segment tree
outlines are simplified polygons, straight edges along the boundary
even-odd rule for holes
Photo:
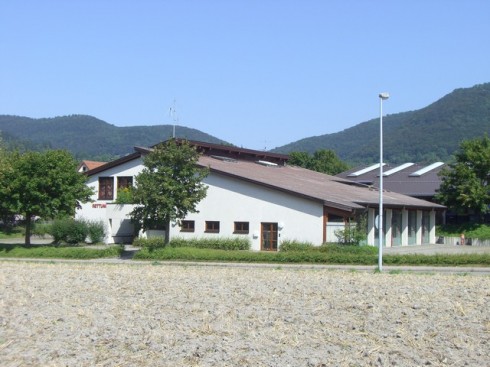
[[[334,151],[330,150],[320,149],[315,152],[312,156],[305,152],[293,152],[289,155],[289,159],[288,163],[319,172],[326,173],[326,174],[335,175],[344,171],[350,167],[340,160]]]
[[[163,226],[167,229],[170,222],[181,220],[189,213],[196,212],[197,204],[206,196],[207,186],[201,181],[208,175],[208,170],[197,166],[199,154],[195,148],[185,141],[178,141],[172,139],[159,145],[143,159],[145,167],[135,178],[135,185],[132,191],[133,201],[137,205],[131,214],[132,219],[138,229],[155,229]]]
[[[4,184],[5,180],[4,178],[8,171],[12,170],[12,163],[13,154],[8,152],[0,134],[0,184]],[[1,219],[3,229],[6,230],[11,229],[15,213],[12,213],[4,200],[0,200],[0,221]]]
[[[290,152],[289,157],[288,164],[294,165],[305,168],[308,168],[312,159],[311,155],[309,153],[302,151],[304,152]]]
[[[10,159],[11,166],[0,177],[0,199],[5,209],[12,213],[23,215],[26,223],[25,244],[30,246],[30,240],[32,221],[35,216],[46,218],[55,218],[74,214],[80,203],[89,201],[93,191],[86,184],[86,177],[77,172],[77,163],[68,151],[56,150],[49,150],[44,152],[28,152],[15,155],[15,159]]]
[[[443,204],[460,213],[472,213],[480,216],[483,214],[490,212],[490,140],[487,136],[471,140],[466,140],[461,143],[459,149],[455,154],[455,162],[450,164],[448,168],[444,168],[440,173],[442,180],[440,188],[436,198]]]

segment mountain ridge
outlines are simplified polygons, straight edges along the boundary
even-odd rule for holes
[[[119,127],[108,123],[93,116],[76,114],[72,115],[35,119],[22,116],[0,115],[0,131],[5,134],[4,138],[7,143],[15,144],[19,140],[25,148],[29,150],[31,143],[35,151],[40,149],[38,147],[56,149],[66,149],[72,152],[77,159],[111,160],[131,152],[133,146],[150,146],[168,139],[173,136],[174,125],[127,126]],[[220,144],[227,144],[224,141],[198,130],[176,125],[176,136],[182,138]]]
[[[389,114],[383,117],[383,144],[385,160],[391,163],[401,163],[409,161],[420,162],[447,161],[457,148],[463,139],[473,139],[490,131],[490,83],[484,83],[468,88],[458,88],[422,109],[394,114]],[[342,160],[352,163],[372,163],[379,160],[379,117],[361,123],[336,133],[321,135],[302,139],[271,150],[278,153],[289,153],[293,151],[303,151],[311,153],[319,149],[332,149]]]
[[[424,163],[431,163],[435,161],[448,161],[463,140],[475,138],[490,133],[490,83],[482,83],[469,88],[458,88],[422,109],[385,115],[383,119],[384,149],[384,160],[392,164],[409,162]],[[22,116],[0,115],[0,131],[4,140],[11,145],[18,145],[26,149],[39,150],[48,148],[57,149],[66,149],[72,152],[77,159],[110,160],[131,152],[134,146],[150,146],[172,137],[174,125],[152,125],[119,127],[92,116],[80,114],[36,119]],[[350,164],[367,164],[379,161],[379,118],[374,118],[335,133],[304,138],[270,150],[270,152],[287,154],[296,151],[303,151],[312,154],[319,149],[329,149],[334,151],[340,159]],[[218,144],[230,145],[229,143],[199,130],[176,125],[176,137]]]

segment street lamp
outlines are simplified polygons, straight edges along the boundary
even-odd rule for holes
[[[389,93],[379,93],[380,105],[380,152],[379,183],[379,204],[378,227],[379,246],[378,263],[378,269],[381,273],[382,269],[382,255],[384,238],[383,227],[383,114],[382,112],[383,100],[387,100],[389,97]]]

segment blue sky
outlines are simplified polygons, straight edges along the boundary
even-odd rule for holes
[[[40,118],[74,114],[89,114],[117,126],[172,124],[174,119],[168,110],[175,105],[177,124],[201,130],[238,146],[254,149],[270,149],[307,137],[337,132],[379,115],[378,93],[388,91],[392,97],[382,105],[384,112],[390,114],[423,108],[455,89],[490,82],[490,1],[484,0],[357,0],[160,0],[32,0],[0,1],[0,113]]]

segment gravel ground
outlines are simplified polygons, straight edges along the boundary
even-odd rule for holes
[[[305,269],[140,265],[119,264],[35,263],[2,261],[0,277],[0,366],[7,366],[365,366],[488,366],[490,349],[490,277],[434,274],[382,274]]]

